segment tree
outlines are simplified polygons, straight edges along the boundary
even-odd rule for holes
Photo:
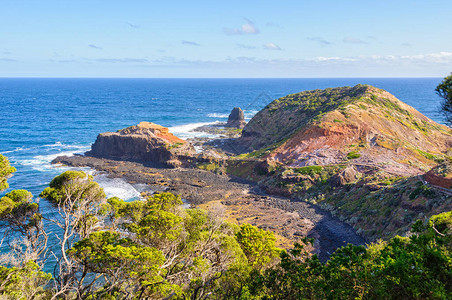
[[[273,233],[258,228],[249,224],[245,223],[240,226],[240,231],[236,235],[237,240],[241,246],[248,260],[251,265],[259,270],[276,260],[279,254],[279,249],[275,247],[276,238]]]
[[[451,242],[452,212],[447,212],[432,217],[426,225],[420,220],[413,227],[411,237],[403,237],[397,236],[387,241],[369,244],[368,247],[348,245],[335,251],[326,263],[321,263],[316,255],[309,257],[300,244],[288,253],[283,251],[281,255],[281,263],[252,278],[250,285],[251,295],[260,297],[270,295],[272,299],[452,299],[452,281]]]
[[[126,202],[118,198],[105,199],[103,191],[92,177],[82,172],[68,171],[55,178],[40,195],[53,204],[56,214],[45,220],[61,227],[56,233],[59,249],[53,253],[56,259],[55,267],[54,278],[43,270],[43,260],[48,252],[56,250],[46,245],[46,233],[38,202],[26,190],[13,190],[0,199],[0,225],[21,239],[17,264],[13,264],[0,260],[0,298],[13,299],[237,299],[452,299],[452,293],[452,234],[452,211],[431,217],[428,222],[417,221],[409,237],[398,237],[364,246],[348,245],[337,250],[325,264],[315,255],[311,255],[303,246],[314,241],[306,239],[289,251],[276,248],[274,234],[247,224],[239,226],[224,221],[224,208],[221,204],[208,211],[197,209],[183,209],[181,197],[168,193],[157,193],[142,200]]]
[[[84,295],[89,294],[99,276],[89,277],[88,270],[82,263],[81,265],[68,254],[68,250],[81,238],[86,238],[93,232],[100,227],[98,216],[99,211],[103,202],[105,202],[105,194],[103,190],[97,183],[93,181],[93,177],[86,174],[80,171],[66,171],[52,180],[49,185],[39,196],[53,203],[58,212],[58,216],[47,220],[57,225],[61,229],[62,233],[57,235],[59,242],[59,256],[53,254],[58,263],[58,267],[54,273],[54,285],[56,292],[51,299],[55,299],[67,295],[72,292],[77,294],[77,297],[82,298]],[[85,283],[85,280],[90,280],[92,283]]]
[[[9,267],[0,266],[0,299],[49,299],[51,296],[51,291],[45,288],[47,283],[51,280],[51,275],[42,271],[40,266],[29,260],[24,266],[18,267]]]
[[[114,229],[122,233],[122,237],[127,239],[131,245],[145,251],[161,257],[164,261],[159,261],[159,265],[153,267],[159,275],[151,279],[141,279],[131,276],[118,276],[114,278],[109,274],[110,270],[106,269],[101,272],[108,283],[104,289],[120,293],[122,298],[126,298],[130,295],[138,295],[138,298],[156,298],[168,296],[179,296],[189,299],[202,299],[214,291],[221,289],[220,281],[228,270],[239,264],[246,264],[246,259],[235,237],[235,227],[223,221],[222,215],[224,211],[221,207],[217,207],[209,212],[197,209],[183,209],[181,198],[170,193],[159,193],[149,197],[144,201],[125,202],[117,198],[108,199],[108,205],[103,208]],[[134,270],[132,274],[139,274],[140,270]],[[129,266],[138,266],[130,262]],[[119,268],[125,272],[128,268]],[[96,254],[92,257],[100,257]],[[152,263],[147,267],[151,268]]]
[[[0,154],[0,192],[8,188],[9,187],[7,181],[7,180],[16,170],[14,167],[10,166],[9,160],[4,156]]]
[[[19,255],[24,263],[30,260],[35,262],[43,255],[46,250],[48,238],[43,226],[42,216],[39,211],[39,204],[33,201],[32,194],[25,190],[13,190],[0,199],[0,220],[4,222],[0,226],[5,228],[5,237],[9,246],[15,253]]]
[[[0,256],[0,297],[7,299],[48,299],[51,293],[45,289],[46,284],[51,280],[52,276],[42,271],[42,260],[37,263],[40,257],[45,254],[47,245],[47,234],[45,233],[41,215],[39,212],[39,204],[33,201],[32,193],[25,190],[14,190],[0,198],[0,226],[4,234],[2,242],[6,239],[11,252]],[[15,172],[15,168],[10,165],[8,159],[0,154],[0,191],[7,189],[8,187],[7,179]]]
[[[452,73],[448,76],[444,78],[442,82],[437,86],[435,90],[438,95],[443,98],[442,107],[443,113],[445,114],[446,120],[449,124],[452,124]]]

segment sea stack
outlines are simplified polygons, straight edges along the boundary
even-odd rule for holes
[[[237,107],[235,107],[231,112],[228,118],[228,121],[225,127],[236,128],[237,128],[241,129],[245,127],[246,123],[244,116],[243,110],[241,108]]]

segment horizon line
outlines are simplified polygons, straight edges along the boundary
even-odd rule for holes
[[[78,76],[70,77],[58,77],[50,76],[46,77],[32,76],[18,76],[6,77],[0,76],[0,79],[412,79],[445,78],[441,76],[399,76],[391,77],[387,76],[381,77],[372,77],[368,76],[360,77],[355,76],[337,77],[76,77]]]

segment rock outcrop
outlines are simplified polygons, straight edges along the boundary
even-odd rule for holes
[[[243,129],[242,137],[238,139],[236,148],[244,152],[255,151],[284,164],[295,167],[310,165],[327,165],[343,163],[352,160],[354,164],[376,165],[388,171],[406,176],[420,174],[434,166],[436,162],[452,145],[452,129],[434,122],[413,108],[402,102],[386,91],[366,85],[357,86],[308,91],[290,95],[275,100],[253,117]]]
[[[360,177],[360,173],[358,172],[354,166],[349,166],[347,167],[337,175],[337,183],[341,185],[344,185],[352,183],[356,181]]]
[[[136,161],[153,163],[159,165],[170,167],[176,167],[183,166],[189,163],[195,151],[192,145],[170,133],[168,128],[149,122],[140,122],[137,126],[133,126],[114,132],[100,133],[91,148],[85,155],[96,157]]]
[[[423,175],[423,178],[428,182],[433,185],[438,186],[445,188],[450,189],[452,188],[452,162],[448,159],[447,158],[444,162],[433,168],[430,171]]]
[[[235,128],[237,128],[241,129],[245,127],[246,123],[242,109],[238,107],[235,107],[231,112],[228,118],[227,125],[226,123],[225,127]]]

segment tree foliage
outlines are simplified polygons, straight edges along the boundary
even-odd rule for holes
[[[9,160],[4,156],[0,154],[0,191],[2,191],[8,188],[9,187],[7,181],[7,180],[16,170],[14,167],[10,166]]]
[[[441,83],[437,86],[435,90],[438,95],[443,98],[442,107],[442,109],[445,115],[446,119],[446,121],[450,124],[452,124],[452,72],[449,76],[445,77]]]
[[[247,224],[235,225],[224,221],[224,209],[220,204],[207,211],[196,209],[183,209],[181,197],[170,193],[158,193],[141,200],[126,202],[118,198],[105,199],[105,194],[93,178],[82,172],[68,171],[56,177],[40,195],[52,204],[56,214],[45,214],[53,217],[43,218],[38,200],[25,190],[13,190],[0,199],[0,224],[5,231],[20,241],[9,244],[15,259],[0,260],[0,298],[9,299],[316,299],[452,299],[452,262],[451,255],[452,211],[434,216],[426,222],[417,221],[409,237],[398,237],[364,246],[349,245],[338,249],[325,264],[306,250],[305,246],[314,241],[305,239],[289,251],[278,249],[275,245],[275,237],[272,233]],[[45,222],[51,222],[57,226],[57,249],[48,247]],[[53,263],[54,275],[44,272],[45,264]]]
[[[321,263],[316,256],[310,257],[302,255],[302,246],[298,245],[291,252],[282,252],[280,264],[255,277],[251,285],[254,297],[266,299],[450,299],[452,295],[452,269],[450,224],[452,224],[451,211],[432,217],[427,226],[419,222],[414,227],[415,232],[409,237],[395,237],[386,242],[381,241],[364,247],[349,245],[338,249],[325,264]],[[435,229],[433,223],[440,229]]]
[[[40,234],[47,234],[43,227],[44,222],[51,222],[58,227],[58,249],[53,245],[52,251],[34,251],[34,260],[22,260],[17,266],[5,265],[3,269],[5,286],[10,287],[17,284],[17,280],[27,280],[25,275],[10,276],[6,274],[23,274],[33,266],[35,271],[29,271],[35,278],[44,280],[35,287],[49,298],[80,299],[154,299],[167,298],[204,299],[212,295],[240,297],[247,288],[246,284],[252,271],[260,272],[276,261],[278,252],[273,234],[248,225],[240,227],[223,221],[224,210],[221,205],[208,211],[196,209],[183,209],[181,197],[168,193],[158,193],[141,200],[126,202],[118,198],[105,199],[105,194],[91,176],[79,171],[67,171],[54,178],[39,196],[52,203],[55,213],[47,220],[41,215],[39,203],[25,190],[13,190],[0,199],[0,218],[5,221],[6,228],[12,232],[19,228],[21,234],[14,236],[29,241],[28,232],[38,223],[41,229]],[[43,272],[44,263],[50,252],[55,263],[53,277]],[[17,291],[4,288],[1,295],[12,297]]]

